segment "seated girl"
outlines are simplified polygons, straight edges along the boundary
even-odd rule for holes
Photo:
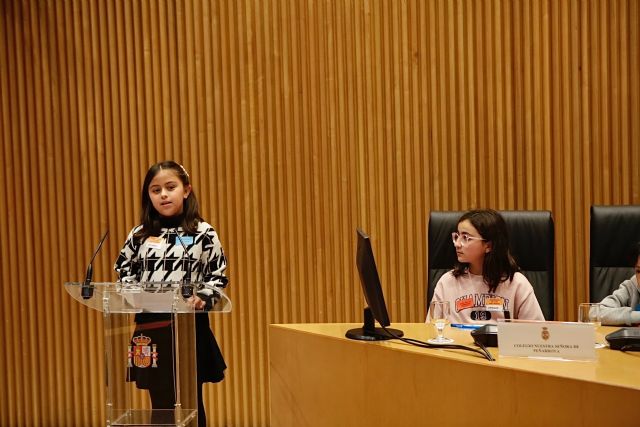
[[[635,270],[635,274],[628,279],[622,282],[617,289],[610,295],[604,298],[601,303],[601,320],[603,325],[634,325],[640,323],[640,241],[634,247],[633,259]]]
[[[494,210],[472,210],[462,215],[457,224],[457,231],[451,233],[457,256],[457,261],[453,269],[442,276],[436,285],[433,297],[434,301],[449,301],[451,306],[450,323],[496,323],[497,319],[505,318],[535,320],[545,320],[542,311],[530,283],[520,270],[510,253],[508,235],[506,224],[502,216]]]

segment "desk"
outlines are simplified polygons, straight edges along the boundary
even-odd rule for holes
[[[624,353],[606,348],[597,350],[598,361],[581,362],[497,357],[497,349],[490,349],[498,361],[490,362],[474,354],[455,350],[423,349],[396,341],[372,342],[353,341],[343,337],[346,331],[361,324],[290,324],[286,325],[270,325],[269,332],[271,426],[275,427],[292,426],[433,426],[481,425],[486,426],[640,426],[640,414],[634,408],[640,401],[640,353]],[[428,339],[428,326],[421,324],[392,324],[409,337],[424,340]],[[469,331],[452,329],[446,331],[458,344],[473,345]],[[618,328],[604,327],[598,331],[599,338]]]

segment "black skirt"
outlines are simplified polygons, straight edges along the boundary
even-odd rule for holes
[[[136,327],[131,342],[130,366],[127,381],[136,381],[136,386],[141,389],[160,388],[168,389],[173,387],[174,353],[172,335],[171,314],[140,313],[135,316]],[[227,367],[220,349],[211,330],[207,313],[195,313],[196,341],[197,378],[199,383],[210,382],[218,382],[224,379],[224,371]]]

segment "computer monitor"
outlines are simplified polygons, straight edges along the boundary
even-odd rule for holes
[[[396,336],[403,337],[403,332],[399,330],[387,328],[386,329],[375,327],[374,320],[379,322],[383,326],[389,326],[390,322],[371,245],[369,237],[360,228],[356,229],[358,241],[357,246],[356,263],[359,273],[362,290],[367,304],[364,310],[364,323],[362,328],[352,329],[346,332],[346,337],[357,340],[376,341],[394,338],[387,331]]]

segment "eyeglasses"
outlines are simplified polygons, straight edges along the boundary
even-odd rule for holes
[[[472,236],[466,233],[462,233],[454,232],[452,234],[452,240],[455,245],[460,238],[462,242],[462,245],[466,245],[470,243],[471,241],[476,240],[485,241],[486,239],[479,237]]]

